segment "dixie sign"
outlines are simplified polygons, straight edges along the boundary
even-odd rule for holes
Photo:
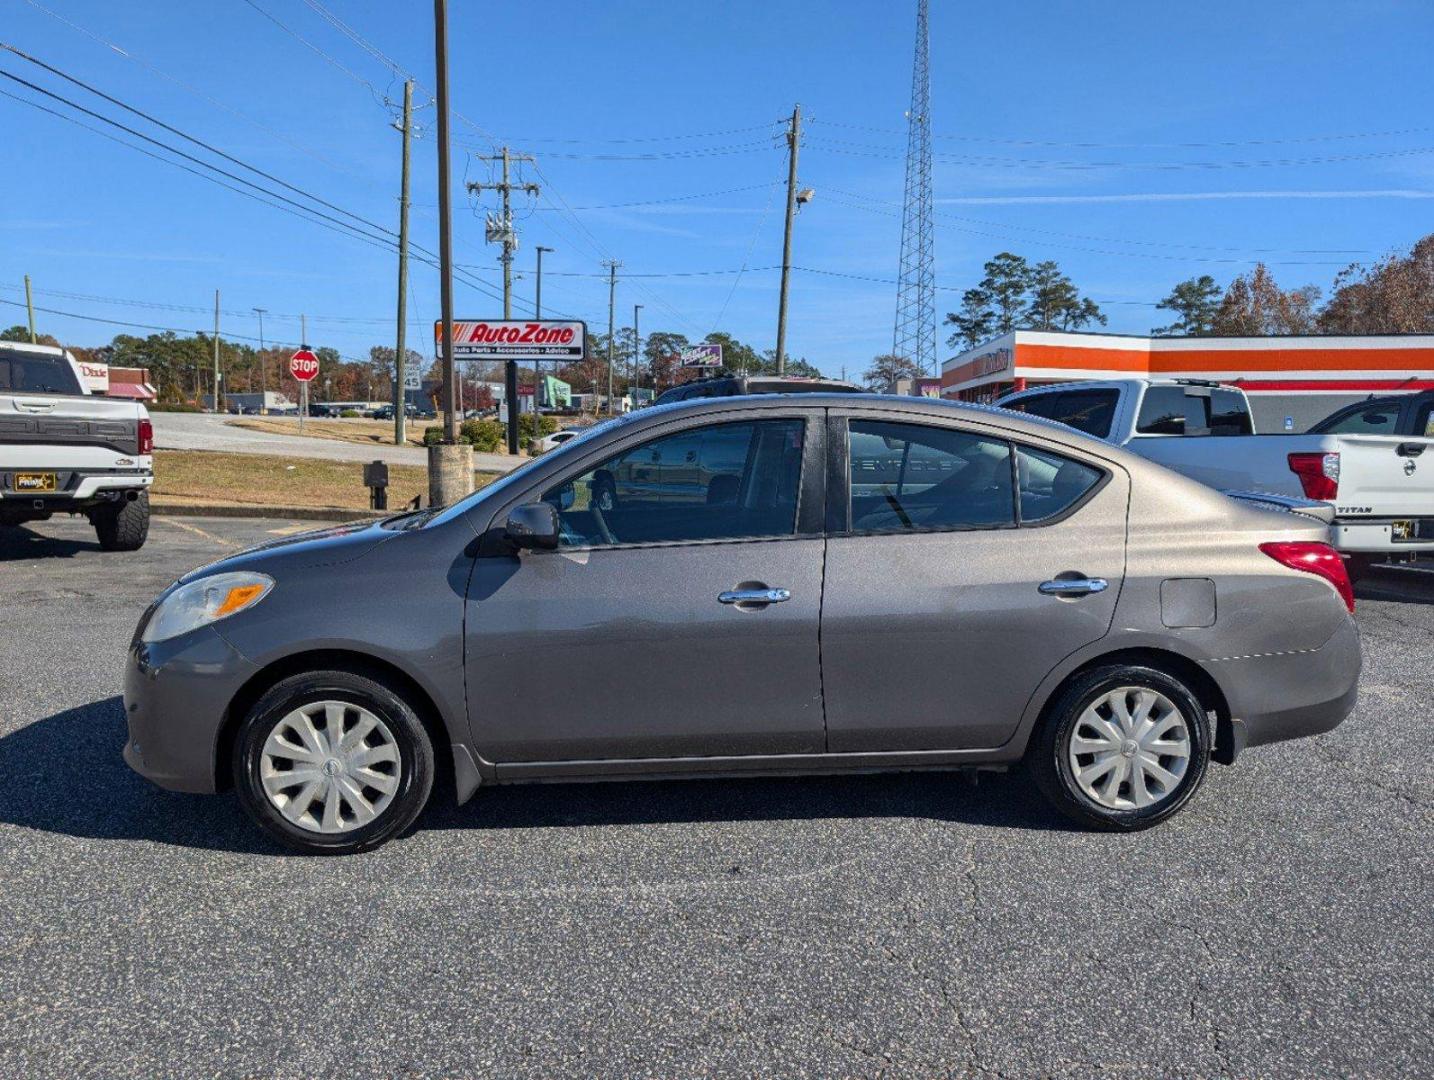
[[[454,359],[475,361],[548,360],[567,362],[580,361],[585,357],[586,325],[580,321],[519,320],[455,320],[453,324]],[[435,356],[443,359],[443,323],[435,320]]]

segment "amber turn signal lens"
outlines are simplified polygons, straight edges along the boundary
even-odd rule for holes
[[[223,600],[214,612],[214,618],[230,615],[248,605],[265,591],[266,586],[262,584],[248,584],[231,588]]]

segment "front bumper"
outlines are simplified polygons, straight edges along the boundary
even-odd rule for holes
[[[205,794],[217,790],[218,740],[224,725],[228,703],[258,669],[231,646],[211,624],[162,643],[132,645],[125,663],[124,700],[128,731],[123,759],[137,772],[164,789]]]
[[[1362,660],[1357,626],[1352,618],[1346,620],[1320,649],[1219,659],[1204,665],[1223,690],[1237,727],[1243,726],[1245,746],[1255,746],[1325,733],[1339,725],[1355,707]]]

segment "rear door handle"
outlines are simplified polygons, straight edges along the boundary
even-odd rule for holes
[[[764,607],[770,604],[785,602],[791,598],[791,591],[785,588],[741,588],[722,592],[718,597],[719,602],[725,605],[736,605],[740,607]]]
[[[1074,598],[1102,592],[1108,588],[1108,581],[1100,578],[1058,578],[1043,582],[1038,587],[1038,591],[1045,595]]]
[[[1413,442],[1400,443],[1395,452],[1400,456],[1411,458],[1419,457],[1425,451],[1425,444]]]

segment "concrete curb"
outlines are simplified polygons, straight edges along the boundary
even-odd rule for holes
[[[265,518],[337,522],[375,520],[401,511],[395,510],[382,512],[320,507],[165,503],[151,501],[151,514],[157,516],[182,516],[249,519]]]

